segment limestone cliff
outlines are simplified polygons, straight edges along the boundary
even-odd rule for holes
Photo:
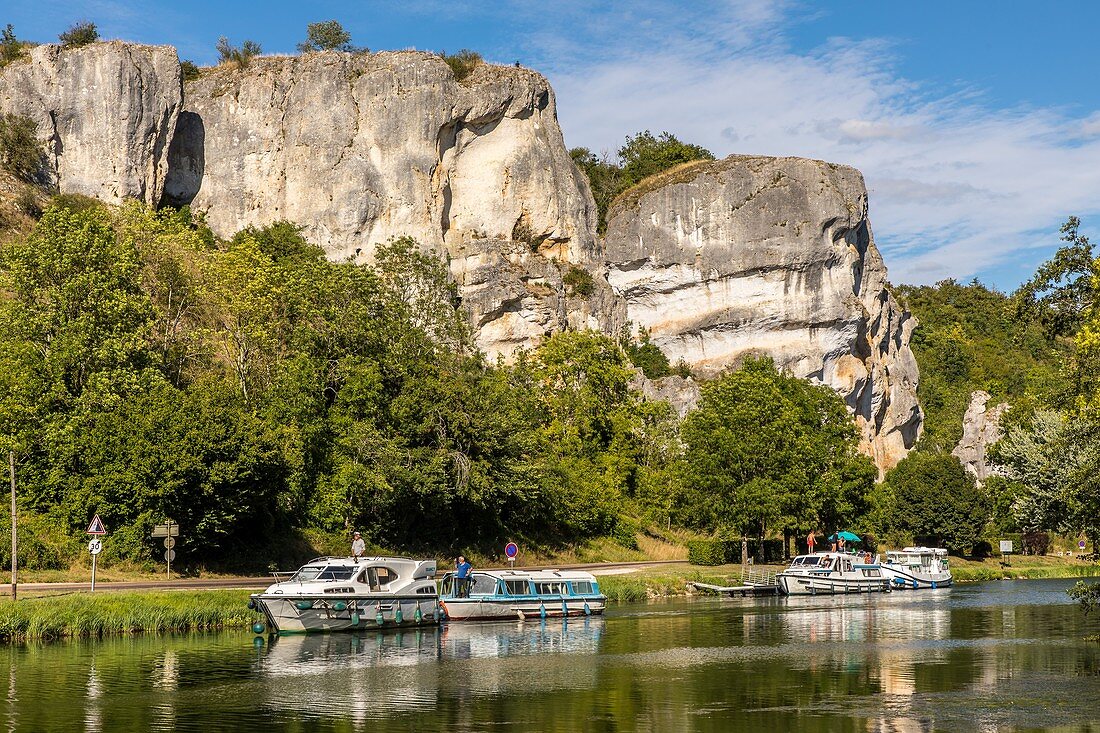
[[[965,469],[982,482],[995,472],[986,459],[988,448],[1002,437],[1000,422],[1009,407],[1007,403],[1001,403],[989,409],[988,404],[991,397],[986,391],[976,391],[971,394],[971,400],[963,419],[963,435],[952,453],[961,462]]]
[[[131,197],[156,205],[160,201],[167,169],[167,156],[182,101],[180,64],[174,48],[166,46],[143,46],[110,41],[67,50],[50,44],[34,47],[26,58],[0,68],[0,112],[25,116],[34,120],[47,151],[47,183],[63,192],[85,194],[114,204]]]
[[[867,194],[861,174],[852,168],[803,159],[732,156],[724,160],[689,164],[649,179],[620,197],[610,210],[605,252],[609,283],[625,300],[628,319],[637,327],[648,328],[652,339],[674,363],[682,358],[701,373],[715,374],[752,354],[768,355],[796,374],[832,386],[844,396],[862,430],[863,446],[883,472],[898,463],[920,434],[922,415],[916,396],[918,369],[908,341],[915,323],[886,290],[886,271],[871,234],[867,213]]]
[[[569,264],[590,265],[598,261],[592,197],[567,153],[557,121],[554,96],[544,77],[527,69],[480,65],[461,84],[441,57],[415,51],[371,54],[328,53],[254,59],[245,69],[218,68],[186,86],[186,105],[172,149],[166,201],[202,209],[215,232],[225,237],[244,227],[285,219],[304,225],[307,238],[323,246],[331,258],[370,261],[375,245],[405,234],[447,258],[478,333],[478,344],[492,357],[534,343],[546,334],[569,327],[606,327],[609,292],[605,283],[591,299],[569,297],[561,277]]]

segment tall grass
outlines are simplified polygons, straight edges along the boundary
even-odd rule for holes
[[[732,585],[730,575],[704,574],[696,570],[686,569],[681,572],[662,571],[658,574],[638,573],[599,576],[598,580],[601,591],[613,602],[638,602],[653,598],[688,595],[690,591],[687,586],[688,581],[694,581],[717,585]]]
[[[0,640],[11,642],[48,640],[69,637],[91,638],[138,633],[154,633],[246,627],[259,618],[247,608],[248,591],[234,590],[215,591],[177,591],[163,592],[79,594],[0,602]]]
[[[1086,577],[1095,577],[1100,576],[1100,565],[1090,564],[1073,565],[1044,566],[1034,567],[1015,567],[1011,565],[1004,567],[952,567],[952,575],[955,582],[972,582],[1005,579],[1032,579]]]

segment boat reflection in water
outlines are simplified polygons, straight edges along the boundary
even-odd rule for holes
[[[359,722],[378,720],[400,714],[435,709],[441,697],[474,697],[497,694],[513,684],[523,685],[530,692],[594,685],[593,667],[569,661],[572,654],[598,655],[605,619],[594,617],[567,621],[556,620],[489,624],[454,624],[397,631],[364,633],[272,636],[269,647],[259,652],[253,664],[256,677],[262,681],[266,708],[312,716],[350,717]],[[498,659],[536,656],[537,673],[531,674],[531,663],[525,662],[522,673],[505,671]]]

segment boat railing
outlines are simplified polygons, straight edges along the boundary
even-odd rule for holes
[[[777,584],[777,573],[764,569],[757,569],[753,567],[743,567],[741,578],[742,584],[748,586],[760,585],[765,586],[772,586]]]
[[[278,582],[282,582],[291,579],[295,575],[297,571],[270,571],[270,575]]]

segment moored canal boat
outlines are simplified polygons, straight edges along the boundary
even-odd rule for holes
[[[517,570],[474,571],[465,583],[450,573],[442,578],[439,604],[445,621],[493,620],[581,616],[602,614],[606,605],[606,596],[601,593],[596,578],[589,573],[581,571],[552,570],[521,571]]]
[[[776,579],[781,592],[787,595],[848,594],[855,593],[888,592],[891,588],[889,580],[878,563],[871,561],[868,556],[836,552],[820,552],[795,557],[787,569],[777,574]]]
[[[905,589],[942,588],[951,586],[953,581],[949,566],[947,549],[938,548],[917,547],[907,547],[900,550],[887,551],[886,560],[882,565],[883,572],[895,589]]]
[[[408,627],[438,624],[438,593],[433,577],[436,571],[436,561],[391,557],[351,558],[321,557],[310,561],[288,577],[273,584],[264,591],[250,596],[249,607],[264,614],[271,629],[280,633],[295,633]]]

